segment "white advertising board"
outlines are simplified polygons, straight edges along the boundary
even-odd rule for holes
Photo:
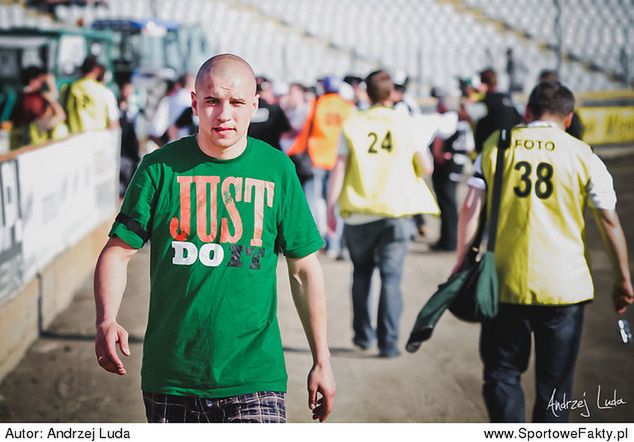
[[[29,281],[56,256],[66,250],[114,213],[118,192],[118,164],[120,136],[119,131],[104,131],[102,132],[81,134],[43,148],[24,153],[16,158],[0,164],[0,181],[2,185],[2,214],[0,234],[0,302]]]

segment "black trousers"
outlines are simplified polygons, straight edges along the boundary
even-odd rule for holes
[[[536,400],[533,409],[532,422],[567,422],[569,412],[551,404],[571,399],[574,372],[581,336],[585,303],[559,307],[545,306],[520,306],[500,303],[498,315],[494,319],[483,324],[481,329],[480,352],[484,367],[484,377],[483,394],[491,422],[525,422],[524,394],[520,382],[520,376],[526,371],[531,351],[531,335],[535,338]]]
[[[457,183],[451,180],[448,168],[441,166],[437,166],[432,175],[432,182],[441,214],[440,213],[441,222],[440,237],[437,244],[438,247],[445,250],[455,250],[457,246],[458,213],[456,195]]]

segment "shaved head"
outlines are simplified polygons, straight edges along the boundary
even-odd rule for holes
[[[256,92],[256,82],[254,72],[248,63],[240,57],[230,54],[221,54],[211,58],[204,63],[199,70],[195,81],[194,90],[191,94],[193,114],[199,117],[199,131],[197,135],[197,142],[203,151],[215,158],[227,159],[236,157],[246,148],[248,127],[258,107],[258,96]]]
[[[196,77],[195,84],[195,90],[203,89],[205,82],[209,81],[210,77],[215,76],[226,78],[240,78],[244,80],[247,87],[255,94],[256,90],[256,82],[254,72],[249,64],[245,60],[238,56],[231,54],[220,54],[208,59],[200,68]]]

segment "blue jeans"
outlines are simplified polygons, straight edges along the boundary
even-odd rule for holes
[[[481,329],[480,352],[484,367],[484,377],[483,394],[491,422],[525,422],[524,396],[519,377],[527,370],[531,349],[531,334],[535,337],[536,398],[533,410],[533,422],[567,422],[569,412],[548,407],[551,397],[560,403],[571,398],[574,372],[581,336],[585,303],[559,307],[553,306],[521,306],[500,303],[498,315],[494,319],[483,324]]]
[[[313,177],[303,184],[303,189],[313,217],[322,236],[326,242],[326,249],[330,251],[334,256],[341,252],[341,243],[343,224],[337,210],[336,209],[337,223],[337,228],[335,232],[329,232],[327,226],[327,185],[330,175],[330,171],[314,167],[313,170]]]
[[[374,222],[358,225],[345,225],[344,236],[354,268],[353,275],[352,291],[354,343],[363,348],[369,348],[377,337],[380,354],[388,357],[397,355],[400,318],[403,310],[403,301],[400,287],[404,261],[407,251],[411,233],[411,220],[407,218],[386,218]],[[372,326],[370,310],[371,304],[371,282],[374,271],[378,267],[380,273],[381,285],[376,332]]]
[[[329,171],[313,167],[313,177],[306,181],[303,185],[303,187],[308,204],[314,219],[321,234],[324,236],[326,232],[326,201],[327,183],[329,176]]]

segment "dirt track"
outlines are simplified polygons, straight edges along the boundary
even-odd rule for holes
[[[329,337],[339,392],[331,422],[486,422],[487,418],[480,392],[481,365],[477,351],[479,327],[461,322],[446,314],[441,320],[432,339],[413,355],[405,353],[399,358],[388,360],[358,355],[352,351],[350,305],[351,264],[322,257],[328,295]],[[149,279],[147,250],[142,250],[131,263],[129,281],[119,319],[130,330],[132,356],[126,359],[128,375],[121,378],[102,371],[96,364],[93,350],[94,316],[91,281],[87,280],[71,306],[56,319],[46,334],[36,341],[22,362],[0,385],[0,422],[144,422],[144,412],[140,391],[140,360],[146,317]],[[595,225],[589,222],[588,236],[596,288],[596,301],[587,309],[580,356],[577,365],[574,396],[579,399],[586,393],[592,415],[586,419],[573,411],[572,422],[634,422],[634,384],[630,381],[634,368],[634,346],[625,346],[619,342],[616,318],[611,306],[610,295],[612,280],[610,267]],[[290,422],[310,422],[305,389],[306,375],[310,365],[310,354],[292,303],[285,265],[281,260],[278,268],[279,288],[279,312],[289,376],[288,417]],[[453,254],[429,253],[428,248],[433,239],[415,242],[406,261],[403,288],[405,300],[401,340],[404,344],[417,312],[439,283],[445,279],[453,261]],[[630,246],[631,263],[634,255],[634,193],[630,188],[634,172],[634,155],[606,161],[614,177],[619,201],[618,208]],[[596,409],[596,398],[600,387],[602,399],[622,398],[628,403],[611,409]],[[523,378],[529,410],[532,397],[533,374],[530,370]],[[432,231],[437,231],[437,221],[428,217]],[[634,312],[626,314],[634,326]]]

